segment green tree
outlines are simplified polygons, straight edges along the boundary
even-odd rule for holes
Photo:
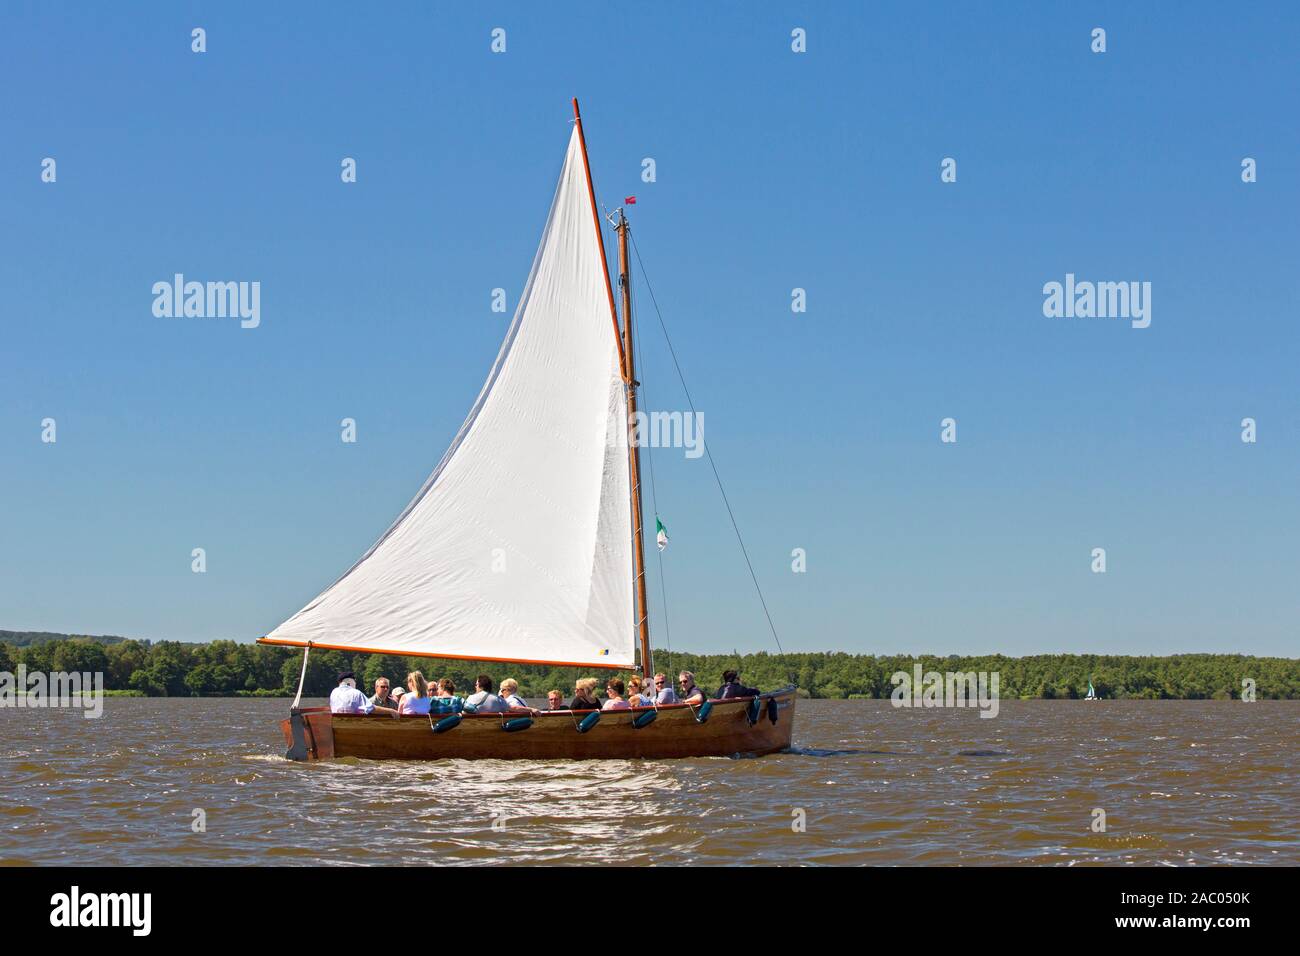
[[[107,689],[128,689],[133,672],[146,666],[148,655],[148,649],[138,641],[125,641],[105,646],[105,653],[107,660],[107,669],[105,679]]]
[[[103,673],[107,672],[109,660],[103,645],[88,641],[75,640],[55,642],[50,657],[50,664],[53,671],[72,673]]]

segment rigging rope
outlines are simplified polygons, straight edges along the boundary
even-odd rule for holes
[[[704,441],[704,448],[738,542],[760,601],[766,619],[779,652],[784,653],[768,607],[746,548],[738,525],[707,441]],[[669,335],[632,232],[629,227],[628,237],[657,316],[671,357],[690,409],[697,422],[699,417]]]
[[[662,550],[658,549],[656,541],[657,556],[666,645],[664,666],[666,678],[671,674],[671,669],[668,665],[671,659],[671,637],[666,589],[666,581]],[[631,286],[630,291],[633,307],[631,311],[634,331],[634,345],[638,368],[644,369],[638,313],[635,286]],[[647,442],[645,459],[648,463],[652,496],[652,508],[658,524],[660,517],[658,510],[653,460],[653,450]],[[642,384],[638,389],[640,399],[639,408],[643,409],[648,407],[645,397],[645,390]],[[632,235],[629,228],[629,240]]]
[[[309,655],[312,644],[309,640],[304,649],[303,662],[297,692],[292,705],[292,709],[297,709],[300,705],[304,687]]]

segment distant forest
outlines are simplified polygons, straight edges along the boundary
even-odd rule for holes
[[[698,676],[701,687],[717,687],[723,669],[738,668],[745,683],[767,690],[794,683],[802,695],[817,698],[887,698],[893,690],[891,675],[920,663],[924,670],[999,672],[1002,699],[1029,698],[1066,699],[1084,697],[1090,678],[1100,697],[1139,699],[1239,699],[1244,678],[1254,679],[1258,699],[1300,699],[1300,660],[1216,654],[1193,654],[1157,657],[1056,654],[1015,658],[1002,656],[946,657],[877,656],[831,653],[716,655],[659,652],[655,666],[675,679],[677,671],[688,668]],[[293,696],[297,686],[303,656],[299,649],[221,641],[204,644],[138,641],[122,638],[0,631],[0,671],[15,672],[20,663],[29,671],[104,672],[106,689],[155,696]],[[385,676],[398,686],[410,671],[419,670],[428,678],[452,677],[458,689],[471,690],[476,673],[517,679],[524,697],[543,697],[552,687],[570,695],[577,677],[605,675],[605,671],[457,661],[317,650],[310,655],[304,696],[328,696],[339,670],[353,670],[369,692],[376,677]]]

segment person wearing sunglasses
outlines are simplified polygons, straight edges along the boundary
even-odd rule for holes
[[[679,703],[678,696],[673,688],[668,682],[665,674],[657,673],[654,677],[652,695],[658,705]]]
[[[704,691],[696,685],[695,676],[691,671],[682,671],[679,676],[679,682],[682,689],[680,697],[681,701],[693,704],[703,703],[707,697]]]
[[[568,708],[575,711],[590,710],[599,710],[603,708],[595,690],[597,683],[596,678],[589,677],[580,679],[575,682],[575,697]]]

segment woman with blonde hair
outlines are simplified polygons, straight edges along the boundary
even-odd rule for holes
[[[512,708],[531,709],[518,693],[518,682],[512,678],[506,678],[501,681],[499,686],[500,692],[499,696]]]
[[[601,704],[596,695],[595,688],[598,681],[594,678],[583,678],[576,681],[575,686],[575,696],[568,709],[577,711],[584,710],[601,710]]]
[[[428,715],[430,711],[431,700],[426,680],[421,671],[413,671],[407,675],[406,682],[408,692],[402,696],[399,706],[399,713],[403,715]]]

